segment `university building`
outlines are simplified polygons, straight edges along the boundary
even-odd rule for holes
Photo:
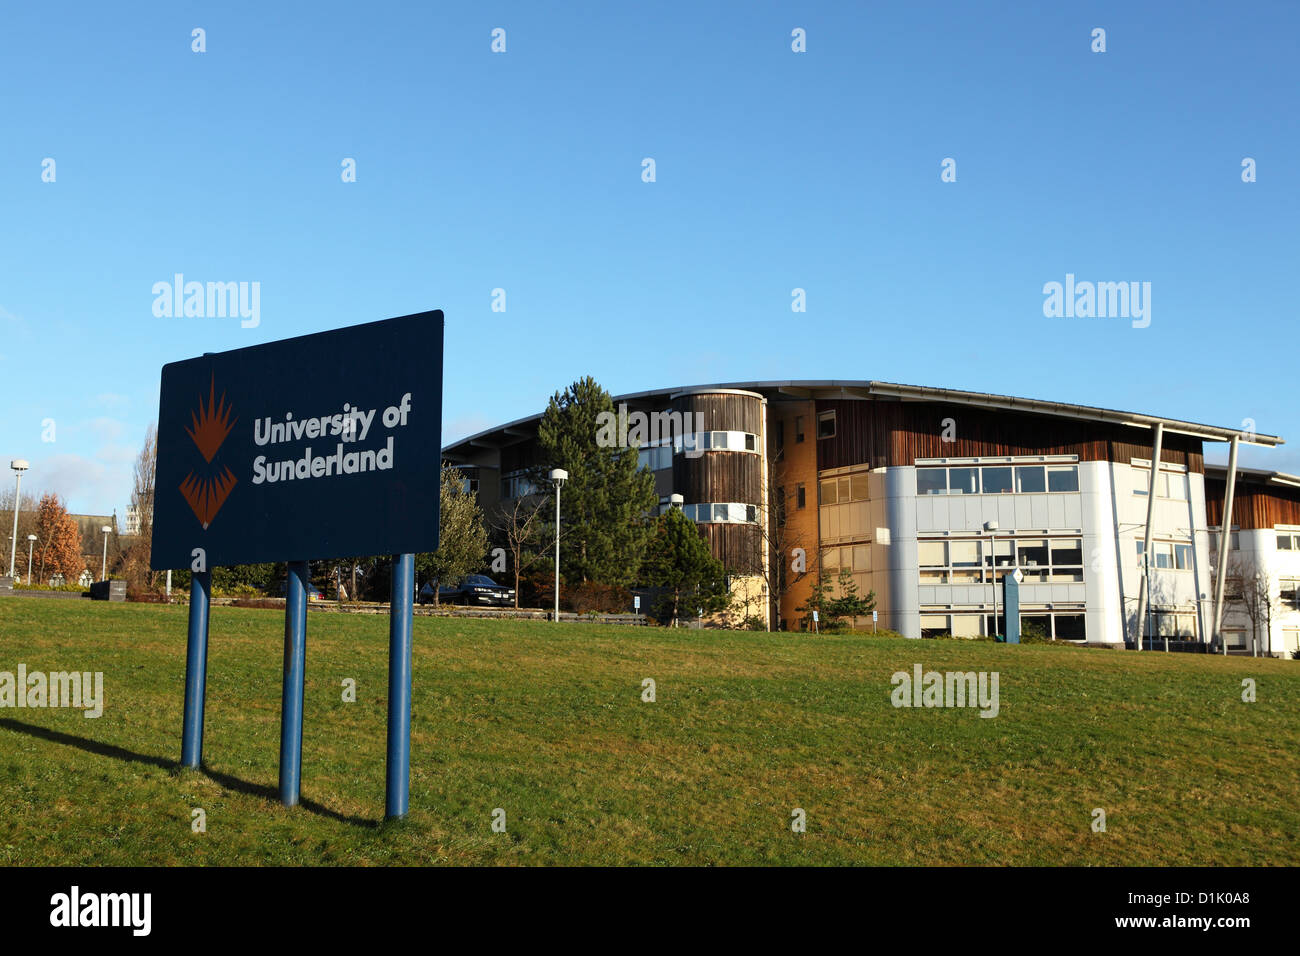
[[[775,381],[657,390],[616,397],[614,403],[647,415],[670,414],[692,424],[692,433],[640,448],[641,462],[653,472],[662,510],[676,496],[731,573],[732,589],[775,629],[804,627],[801,611],[820,570],[851,573],[861,595],[875,591],[880,626],[917,638],[939,634],[976,636],[1004,631],[995,618],[994,577],[1021,571],[1021,623],[1050,638],[1118,647],[1168,638],[1180,645],[1208,645],[1214,636],[1216,575],[1211,563],[1212,533],[1222,522],[1227,470],[1205,468],[1206,443],[1247,444],[1280,446],[1279,437],[1137,413],[998,395],[870,381]],[[537,414],[469,437],[444,448],[445,460],[462,468],[485,509],[533,490],[525,473],[537,461]],[[1300,559],[1300,486],[1260,483],[1237,468],[1238,503],[1230,522],[1242,532],[1294,533],[1295,559]],[[1300,620],[1277,624],[1272,650],[1280,653]],[[1229,612],[1222,628],[1239,651],[1239,622]],[[1158,458],[1152,498],[1152,458]],[[1282,550],[1274,541],[1270,561]]]

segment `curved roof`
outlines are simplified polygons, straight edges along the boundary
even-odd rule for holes
[[[754,392],[773,397],[825,399],[850,398],[893,398],[905,401],[931,401],[1110,423],[1145,429],[1160,423],[1168,432],[1192,436],[1205,441],[1224,442],[1236,437],[1243,443],[1274,447],[1285,443],[1281,437],[1233,428],[1207,425],[1171,418],[1099,407],[953,389],[899,384],[868,380],[776,380],[673,387],[613,396],[615,402],[666,402],[675,394],[716,389]],[[453,452],[463,446],[508,443],[530,435],[523,429],[541,419],[541,412],[475,434],[444,446],[443,452]]]

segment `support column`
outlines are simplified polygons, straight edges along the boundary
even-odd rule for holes
[[[210,571],[192,572],[191,581],[182,738],[182,766],[196,768],[201,765],[204,722],[210,593]]]
[[[287,580],[282,705],[282,725],[280,755],[279,788],[281,801],[284,806],[296,806],[300,800],[301,763],[303,716],[307,589],[309,582],[308,562],[304,561],[289,562]]]
[[[1152,527],[1163,440],[1163,422],[1158,422],[1155,427],[1154,447],[1151,465],[1151,476],[1149,486],[1146,521],[1144,535],[1143,564],[1143,573],[1141,578],[1137,617],[1135,623],[1135,650],[1142,650],[1142,636],[1143,622],[1147,612],[1147,605],[1150,600],[1150,574],[1152,546]],[[1152,636],[1153,642],[1155,636],[1153,631]]]
[[[1214,625],[1212,637],[1221,641],[1222,653],[1226,656],[1226,643],[1221,633],[1223,614],[1223,607],[1228,559],[1231,549],[1231,530],[1239,436],[1234,435],[1231,440],[1227,471],[1223,518],[1218,547],[1214,608]]]
[[[386,819],[404,818],[409,808],[410,727],[412,682],[412,622],[414,579],[414,554],[393,555],[393,565],[391,590],[386,783]]]

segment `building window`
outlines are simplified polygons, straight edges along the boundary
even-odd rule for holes
[[[819,412],[817,425],[818,429],[817,434],[818,439],[830,438],[836,436],[836,413],[834,410]]]
[[[1280,580],[1279,601],[1283,612],[1295,611],[1300,610],[1300,581],[1293,578],[1285,578]]]
[[[1021,493],[1041,493],[1046,491],[1045,468],[1036,464],[1035,466],[1017,466],[1015,470],[1016,476],[1016,492]]]
[[[992,582],[991,556],[995,550],[999,577],[1019,566],[1026,584],[1067,583],[1082,583],[1084,570],[1082,539],[1072,537],[1052,538],[1032,537],[1024,538],[998,537],[991,543],[984,538],[926,539],[918,540],[918,560],[921,584],[974,584]]]
[[[740,503],[701,503],[681,505],[681,510],[686,517],[697,523],[726,523],[749,524],[757,523],[757,506]]]
[[[928,495],[1042,493],[1066,493],[1079,491],[1078,465],[991,465],[987,466],[917,467],[917,495]]]
[[[795,416],[795,443],[801,443],[804,441],[804,420],[803,416]]]
[[[1183,543],[1163,541],[1155,541],[1152,545],[1153,560],[1152,565],[1153,569],[1166,569],[1191,570],[1193,565],[1192,545]],[[1144,541],[1138,539],[1135,544],[1138,561],[1137,565],[1140,570],[1143,566]]]
[[[1013,492],[1013,469],[1009,466],[1003,467],[986,467],[982,469],[983,494],[1004,494]]]
[[[805,484],[799,482],[796,486],[796,505],[797,509],[804,509],[806,506],[806,493]]]
[[[1078,477],[1078,465],[1066,465],[1064,466],[1047,466],[1048,491],[1056,493],[1063,492],[1078,492],[1079,488]]]
[[[1276,546],[1278,550],[1292,551],[1293,550],[1300,550],[1300,548],[1293,547],[1296,536],[1285,534],[1278,534],[1276,538]]]

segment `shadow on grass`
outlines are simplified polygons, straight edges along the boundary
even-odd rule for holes
[[[121,747],[22,722],[9,718],[0,718],[0,727],[124,762],[141,763],[170,771],[183,770],[178,761],[134,752]],[[203,764],[198,772],[231,791],[278,802],[279,792],[276,787],[256,784],[227,774],[215,771]],[[347,824],[365,828],[379,828],[379,821],[343,814],[310,800],[302,799],[299,805],[309,812]]]

